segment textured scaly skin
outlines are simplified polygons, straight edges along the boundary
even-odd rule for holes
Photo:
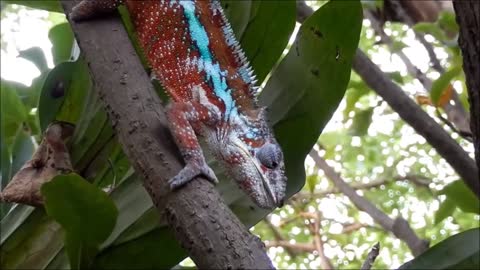
[[[155,75],[160,81],[172,99],[167,112],[172,134],[186,162],[185,168],[176,176],[168,181],[172,189],[178,187],[202,173],[212,182],[217,183],[216,176],[206,163],[197,138],[203,138],[216,158],[223,163],[229,174],[257,205],[266,208],[282,205],[285,194],[286,181],[282,152],[266,122],[264,109],[257,106],[255,79],[253,72],[237,41],[218,1],[162,0],[139,1],[135,0],[84,0],[75,7],[70,15],[73,20],[87,19],[100,13],[112,11],[121,3],[125,2],[137,32],[140,43]]]

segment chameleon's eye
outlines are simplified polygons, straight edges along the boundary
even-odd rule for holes
[[[282,152],[279,146],[275,144],[269,143],[263,146],[258,150],[257,155],[258,158],[261,163],[262,164],[268,168],[273,169],[274,169],[281,163],[282,159]]]

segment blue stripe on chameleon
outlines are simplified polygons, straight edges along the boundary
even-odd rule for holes
[[[197,47],[200,53],[201,59],[198,64],[198,68],[206,72],[207,78],[211,80],[213,84],[213,88],[216,95],[218,97],[224,102],[226,108],[225,119],[229,118],[230,115],[236,115],[238,112],[235,106],[235,102],[232,97],[231,92],[228,88],[225,77],[226,72],[221,70],[218,63],[213,64],[213,58],[209,48],[209,39],[205,29],[195,14],[195,3],[192,1],[188,1],[184,0],[179,2],[184,10],[184,14],[187,19],[187,22],[191,38],[195,41]]]

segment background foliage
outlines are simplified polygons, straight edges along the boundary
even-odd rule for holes
[[[381,252],[373,268],[396,268],[413,258],[407,246],[391,233],[382,229],[366,212],[358,210],[344,194],[340,193],[307,154],[312,146],[359,193],[392,218],[399,216],[405,218],[420,237],[429,240],[431,247],[455,234],[479,226],[479,202],[445,161],[354,73],[350,74],[350,64],[357,46],[360,17],[358,2],[309,2],[322,7],[299,28],[295,23],[295,1],[222,1],[234,29],[264,87],[260,101],[270,107],[270,118],[286,153],[290,195],[303,188],[282,208],[265,217],[266,212],[256,208],[252,212],[251,203],[231,183],[223,181],[218,187],[226,201],[247,226],[264,240],[274,264],[280,268],[324,268],[330,264],[336,268],[358,269],[374,244],[380,242]],[[41,139],[42,133],[51,121],[60,120],[77,124],[75,134],[68,144],[76,173],[97,187],[68,185],[64,186],[55,180],[46,187],[47,211],[23,205],[1,204],[1,269],[22,268],[66,268],[69,263],[64,247],[63,234],[73,234],[48,205],[48,194],[78,188],[87,196],[98,198],[106,210],[113,203],[117,210],[109,210],[99,218],[109,232],[68,246],[88,245],[90,251],[76,261],[104,268],[125,268],[172,267],[186,256],[158,216],[141,184],[117,142],[105,113],[93,92],[88,70],[74,42],[72,33],[56,1],[2,1],[2,55],[15,53],[34,64],[40,74],[27,85],[2,78],[1,99],[1,189],[31,156]],[[447,10],[434,22],[420,22],[412,28],[424,34],[448,71],[441,75],[431,67],[426,53],[415,39],[411,28],[399,22],[386,22],[384,29],[394,42],[391,46],[380,41],[369,20],[364,19],[359,45],[384,71],[410,95],[424,101],[419,104],[435,118],[435,107],[427,104],[438,104],[448,85],[453,85],[467,109],[465,79],[460,67],[461,57],[454,36],[458,32],[452,12]],[[47,52],[31,41],[31,48],[18,52],[16,41],[11,34],[17,28],[25,30],[24,17],[41,11],[10,4],[16,2],[53,12],[43,12],[40,19],[47,22],[51,52]],[[479,252],[478,242],[466,240],[478,240],[478,230],[473,230],[465,237],[444,244],[446,251],[460,241],[468,252],[463,252],[461,257],[442,255],[442,245],[429,253],[426,261],[430,263],[443,256],[449,261],[440,267],[450,267],[457,262],[466,262],[463,267],[478,265],[473,259]],[[407,72],[398,55],[398,51],[406,53],[422,72],[434,81],[430,94],[424,91],[418,80]],[[437,118],[466,151],[472,152],[472,145]],[[120,9],[127,28],[129,24],[125,9]],[[108,218],[116,217],[115,226],[110,226]],[[364,9],[372,8],[372,3],[364,3]],[[318,134],[329,120],[323,132],[317,142]],[[76,202],[80,208],[89,206]],[[223,178],[221,169],[215,171]],[[4,27],[7,21],[12,28]]]

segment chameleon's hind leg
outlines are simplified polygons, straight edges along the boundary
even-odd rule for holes
[[[115,10],[118,6],[124,2],[124,0],[83,0],[73,8],[69,16],[73,21],[78,21],[91,18],[102,14],[111,12]]]
[[[196,100],[191,102],[170,103],[167,113],[167,117],[169,121],[170,129],[177,145],[187,165],[174,177],[168,181],[171,189],[177,188],[185,184],[198,175],[203,175],[214,184],[219,183],[212,169],[207,165],[201,148],[198,142],[196,134],[201,134],[203,126],[214,126],[219,117],[214,109],[213,111]]]

